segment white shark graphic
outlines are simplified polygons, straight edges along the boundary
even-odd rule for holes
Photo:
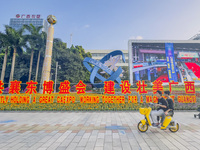
[[[104,65],[105,65],[111,70],[117,71],[116,70],[119,68],[115,65],[120,61],[121,56],[116,56],[114,57],[110,56],[110,59],[106,61],[105,61]],[[122,74],[121,72],[120,77],[123,77],[123,74],[124,70],[122,70]],[[107,72],[103,71],[101,72],[99,72],[103,74]]]

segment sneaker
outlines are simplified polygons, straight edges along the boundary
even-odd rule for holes
[[[158,125],[156,123],[152,123],[152,127],[157,127]]]
[[[160,124],[156,127],[161,128],[161,125]]]

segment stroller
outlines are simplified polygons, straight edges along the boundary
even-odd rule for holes
[[[198,114],[194,114],[194,118],[196,118],[198,116],[200,120],[200,113]],[[199,108],[198,106],[197,111],[200,112],[200,107]]]

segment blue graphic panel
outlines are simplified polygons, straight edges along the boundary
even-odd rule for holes
[[[176,66],[175,64],[174,53],[173,43],[165,43],[165,48],[166,56],[167,66],[168,74],[169,82],[175,81],[176,83],[177,81]]]

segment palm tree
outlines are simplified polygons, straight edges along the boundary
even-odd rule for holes
[[[47,34],[44,32],[43,31],[40,35],[39,40],[40,38],[38,45],[39,43],[39,47],[38,52],[39,50],[38,55],[37,65],[36,72],[35,80],[37,83],[38,73],[40,60],[40,56],[42,51],[45,51],[46,44]]]
[[[62,40],[58,38],[54,38],[53,41],[53,53],[52,51],[53,55],[52,55],[55,61],[57,61],[58,53],[58,51],[62,49],[66,49],[66,43],[62,42]]]
[[[31,79],[32,68],[33,62],[34,50],[35,50],[39,47],[36,47],[40,44],[38,44],[39,40],[38,40],[40,36],[40,30],[41,30],[43,26],[41,26],[35,27],[35,26],[31,24],[29,25],[24,25],[24,26],[31,34],[26,36],[27,38],[27,42],[28,40],[31,50],[31,57],[30,61],[29,76],[28,81],[32,80]]]
[[[5,48],[5,52],[3,64],[1,74],[1,79],[3,83],[4,80],[6,67],[7,59],[8,51],[10,44],[9,42],[9,38],[7,34],[1,33],[0,34],[0,39],[1,47],[4,48]]]
[[[8,39],[8,43],[9,41],[10,45],[13,49],[14,50],[13,53],[12,63],[10,77],[9,82],[10,84],[10,81],[13,81],[14,70],[15,66],[16,53],[20,51],[18,50],[22,50],[21,48],[25,46],[26,46],[26,42],[23,35],[25,27],[24,29],[24,27],[20,28],[22,29],[16,30],[11,27],[7,25],[5,26],[6,30],[6,34],[7,34],[9,38]]]

